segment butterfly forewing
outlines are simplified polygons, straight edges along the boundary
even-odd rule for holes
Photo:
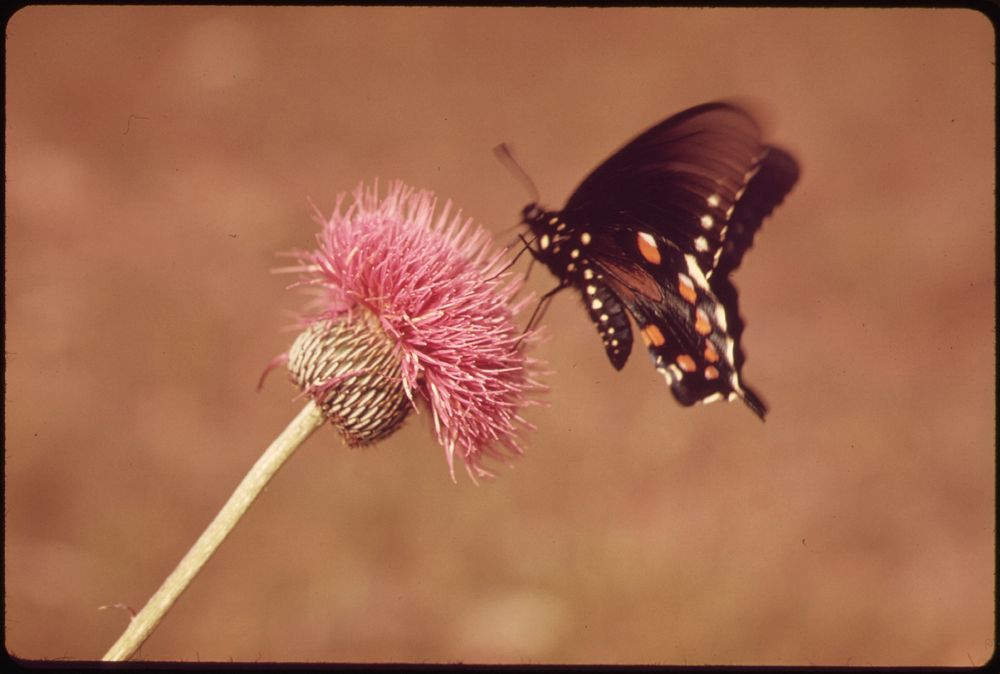
[[[745,192],[735,205],[732,215],[729,219],[727,230],[720,256],[715,269],[720,275],[727,275],[739,267],[743,256],[752,244],[754,235],[761,225],[764,218],[768,217],[781,202],[797,181],[799,174],[799,168],[794,158],[782,149],[769,146],[761,163],[749,182]]]
[[[570,197],[563,213],[569,220],[575,212],[589,220],[630,223],[638,229],[656,232],[696,257],[703,268],[710,273],[718,261],[729,218],[766,152],[756,122],[741,109],[721,102],[696,107],[667,119],[628,143],[591,173]]]

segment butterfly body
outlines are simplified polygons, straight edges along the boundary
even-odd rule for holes
[[[656,368],[681,404],[740,398],[762,419],[767,409],[757,394],[741,381],[743,357],[740,341],[744,325],[738,309],[738,294],[729,277],[739,265],[764,217],[769,215],[795,183],[799,173],[797,162],[783,150],[762,143],[756,122],[743,109],[724,103],[709,103],[674,115],[634,139],[591,173],[575,191],[561,211],[551,211],[530,203],[521,217],[534,236],[531,253],[559,279],[558,289],[576,287],[602,340],[609,362],[619,370],[629,358],[633,340],[633,320]]]

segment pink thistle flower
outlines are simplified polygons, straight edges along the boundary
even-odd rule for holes
[[[521,416],[521,411],[543,387],[534,379],[539,363],[523,354],[526,345],[537,339],[537,332],[522,333],[512,320],[532,299],[516,299],[522,281],[504,272],[503,251],[493,251],[488,234],[458,213],[450,217],[451,202],[447,202],[435,221],[436,199],[431,192],[417,191],[396,181],[381,200],[375,187],[358,186],[351,207],[342,210],[344,195],[339,195],[334,213],[327,220],[316,210],[322,230],[317,236],[318,249],[294,252],[301,265],[283,271],[298,271],[302,277],[296,285],[312,289],[316,296],[299,322],[304,331],[285,357],[294,381],[318,403],[350,445],[368,444],[395,431],[412,408],[429,407],[437,440],[444,448],[450,473],[454,481],[454,454],[459,453],[471,478],[494,476],[483,464],[486,457],[510,465],[512,458],[523,453],[520,434],[531,427]]]

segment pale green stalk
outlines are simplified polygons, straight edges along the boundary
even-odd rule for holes
[[[273,442],[255,464],[211,523],[143,608],[131,621],[127,629],[103,657],[104,661],[119,661],[129,659],[144,642],[204,565],[246,512],[266,485],[290,456],[325,421],[320,410],[311,400],[297,416]]]

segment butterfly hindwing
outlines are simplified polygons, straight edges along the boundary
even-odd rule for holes
[[[648,349],[656,369],[663,375],[677,400],[683,405],[740,397],[762,418],[766,409],[758,396],[742,383],[742,352],[739,345],[739,336],[732,333],[733,328],[743,331],[734,293],[730,301],[724,301],[717,296],[694,256],[683,252],[661,237],[640,231],[634,235],[635,258],[642,261],[624,268],[618,260],[595,256],[594,264],[604,275],[612,292],[621,299],[638,326],[638,332]],[[628,233],[620,231],[617,238],[627,240]]]

